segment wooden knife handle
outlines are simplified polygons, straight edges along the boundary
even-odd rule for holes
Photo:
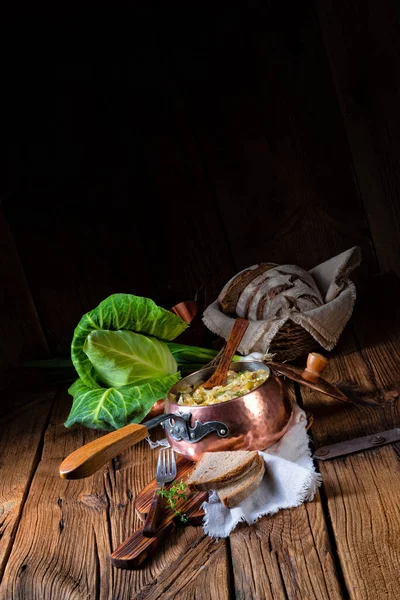
[[[143,535],[146,537],[152,537],[156,534],[159,517],[163,503],[163,499],[158,493],[159,487],[155,491],[149,511],[143,528]]]
[[[112,432],[104,436],[89,443],[70,454],[62,463],[59,470],[61,478],[68,479],[78,479],[90,476],[110,460],[128,448],[134,445],[149,435],[148,429],[144,425],[136,424],[130,424],[120,429]]]

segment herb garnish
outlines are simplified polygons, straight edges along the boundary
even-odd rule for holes
[[[183,523],[187,523],[188,519],[186,515],[179,510],[177,508],[178,501],[182,499],[186,501],[188,497],[186,492],[187,486],[181,479],[180,483],[176,482],[168,489],[164,488],[156,492],[165,499],[169,508],[173,511],[176,516],[178,516]]]

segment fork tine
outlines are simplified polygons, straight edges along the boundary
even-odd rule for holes
[[[175,478],[177,473],[176,457],[175,456],[174,450],[171,447],[171,477]]]
[[[162,451],[160,450],[158,457],[156,471],[156,476],[158,479],[162,471]]]

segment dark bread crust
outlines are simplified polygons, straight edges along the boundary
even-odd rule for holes
[[[219,295],[218,300],[223,313],[230,315],[236,315],[236,308],[239,297],[248,284],[260,275],[277,265],[269,263],[261,263],[241,271],[227,282]]]

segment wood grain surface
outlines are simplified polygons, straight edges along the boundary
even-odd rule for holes
[[[254,525],[240,527],[231,534],[230,541],[236,597],[244,599],[263,598],[270,600],[293,598],[297,600],[310,599],[339,599],[343,597],[334,562],[334,552],[331,546],[326,526],[324,511],[318,494],[312,503],[303,505],[294,509],[282,511],[276,516],[263,518]]]
[[[398,593],[398,575],[400,568],[399,515],[399,465],[398,456],[392,447],[386,446],[332,461],[320,462],[319,467],[324,481],[323,492],[329,512],[341,566],[350,598],[360,600],[379,598],[395,598]],[[341,343],[341,352],[331,359],[328,367],[330,379],[337,382],[346,381],[363,390],[362,396],[354,395],[360,404],[353,406],[344,406],[333,400],[327,400],[318,393],[305,390],[302,394],[306,408],[314,414],[312,433],[317,447],[323,445],[400,426],[400,366],[398,362],[400,324],[398,317],[398,286],[393,287],[383,278],[379,278],[369,288],[369,301],[360,306],[356,317]],[[383,318],[372,318],[371,309],[376,313],[376,295],[390,300],[392,311],[386,299],[381,302],[387,326],[383,328]],[[353,346],[352,336],[363,342],[359,350],[346,352],[346,347]]]
[[[30,489],[31,482],[41,458],[41,447],[49,416],[55,391],[20,396],[18,399],[13,398],[13,406],[8,406],[9,411],[5,412],[5,418],[0,418],[0,573],[0,582],[11,549],[24,505]],[[18,409],[14,409],[17,403]],[[5,410],[8,405],[4,405]]]
[[[276,515],[264,518],[251,526],[240,526],[230,535],[230,548],[232,560],[234,585],[236,597],[245,600],[254,598],[271,600],[280,599],[342,599],[343,591],[336,565],[334,542],[330,537],[327,525],[327,515],[322,504],[319,492],[317,492],[315,500],[294,509],[281,511]],[[289,385],[286,390],[292,402],[296,401],[294,386]]]

